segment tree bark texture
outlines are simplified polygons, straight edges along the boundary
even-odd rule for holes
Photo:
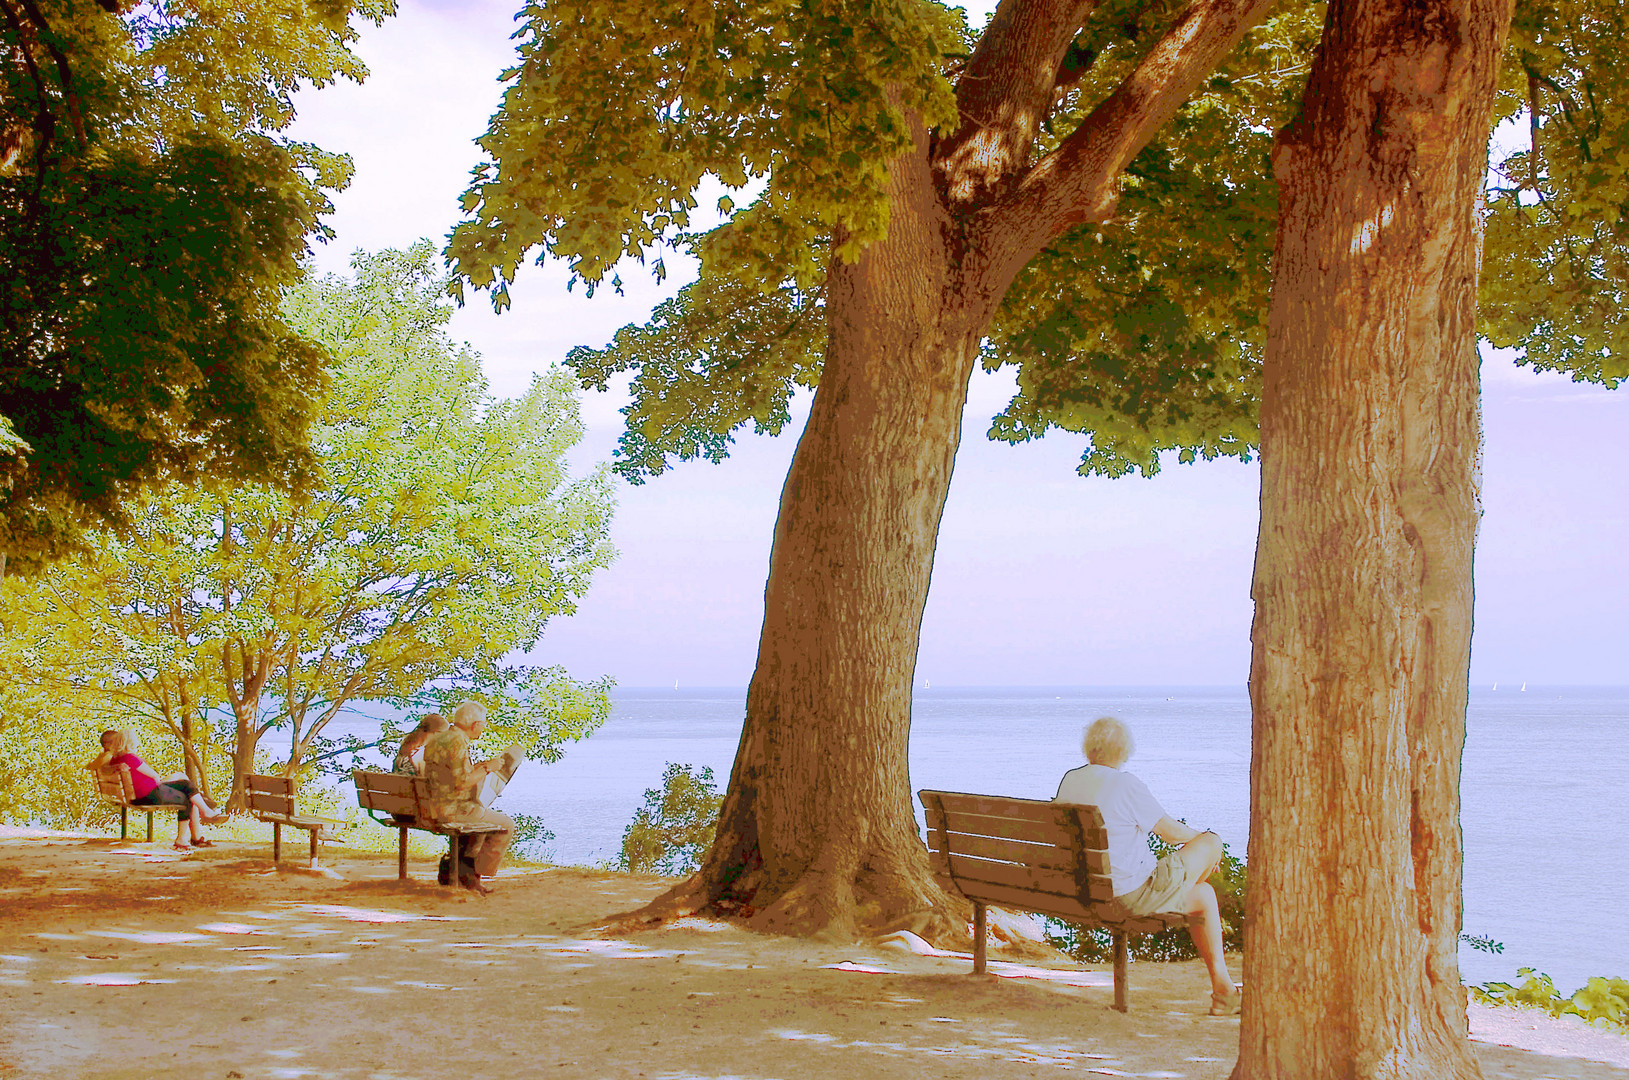
[[[926,153],[896,163],[894,212],[887,239],[868,249],[857,263],[834,266],[828,281],[829,332],[823,374],[781,498],[757,666],[748,696],[747,718],[709,870],[722,887],[713,899],[752,910],[752,925],[775,930],[814,930],[845,938],[899,924],[935,931],[930,913],[946,908],[915,828],[905,756],[918,637],[941,515],[949,487],[968,381],[991,310],[953,294],[954,266],[945,241],[948,223],[933,192]]]
[[[1457,967],[1462,855],[1458,814],[1472,608],[1472,554],[1478,517],[1479,389],[1475,329],[1481,198],[1495,74],[1512,7],[1508,0],[1332,0],[1300,118],[1280,134],[1274,157],[1281,203],[1261,417],[1262,514],[1253,592],[1251,827],[1243,1021],[1236,1080],[1479,1076],[1466,1042],[1466,998]]]
[[[900,927],[965,941],[966,919],[935,882],[914,820],[907,760],[914,667],[939,525],[961,432],[961,417],[978,347],[1008,287],[1029,259],[1068,228],[1112,216],[1124,167],[1248,28],[1263,17],[1272,0],[1196,0],[1126,79],[1055,151],[1032,161],[1036,136],[1057,100],[1057,72],[1093,0],[1002,0],[958,84],[959,130],[916,133],[915,150],[891,162],[889,234],[851,263],[834,259],[826,289],[828,339],[821,379],[782,494],[765,597],[765,616],[742,736],[713,845],[697,875],[623,921],[633,923],[701,910],[743,916],[760,929],[847,939]]]

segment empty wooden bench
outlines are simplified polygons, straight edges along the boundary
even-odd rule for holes
[[[483,822],[438,822],[427,812],[428,800],[427,782],[424,778],[395,773],[356,770],[353,774],[359,805],[374,816],[381,824],[399,829],[398,875],[400,880],[407,880],[407,831],[412,829],[448,837],[451,874],[448,884],[455,884],[464,837],[504,831],[501,825]]]
[[[151,842],[154,836],[153,814],[164,811],[176,812],[183,808],[172,805],[139,804],[134,802],[133,786],[129,766],[121,763],[92,770],[100,801],[118,807],[120,814],[120,839],[128,839],[128,812],[133,811],[146,814],[146,841]]]
[[[325,829],[330,832],[346,822],[326,818],[300,814],[297,805],[294,780],[288,777],[248,774],[244,778],[248,809],[256,819],[273,824],[273,850],[274,866],[280,861],[281,847],[281,828],[285,825],[308,832],[310,847],[310,868],[320,868],[318,845]]]
[[[1113,896],[1106,830],[1097,806],[927,790],[918,792],[926,813],[929,847],[935,871],[974,905],[974,972],[985,971],[986,904],[1031,912],[1111,931],[1113,943],[1114,1009],[1127,1011],[1128,936],[1187,924],[1182,914],[1132,916]]]

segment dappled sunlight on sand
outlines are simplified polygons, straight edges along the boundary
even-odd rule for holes
[[[1007,962],[992,961],[986,966],[989,974],[1008,979],[1025,979],[1062,985],[1092,988],[1113,987],[1112,975],[1106,972],[1047,969]],[[908,972],[868,963],[844,961],[822,966],[827,969],[855,973],[890,975],[904,975]],[[955,953],[943,953],[938,955],[957,957]]]
[[[295,904],[290,907],[295,910],[345,919],[349,921],[381,924],[426,921],[456,921],[459,917],[408,912],[365,909],[343,905],[325,904]]]

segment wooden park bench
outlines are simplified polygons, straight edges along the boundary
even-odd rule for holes
[[[128,812],[133,811],[146,814],[146,840],[151,843],[154,834],[153,814],[165,811],[175,812],[182,808],[172,805],[135,803],[132,780],[129,765],[120,763],[92,770],[100,801],[118,807],[120,814],[120,840],[128,838]]]
[[[360,806],[384,826],[397,828],[399,832],[398,880],[407,880],[407,832],[412,829],[448,837],[451,874],[448,884],[455,883],[464,837],[504,831],[501,825],[483,822],[439,822],[427,813],[428,799],[427,782],[424,778],[395,773],[356,770],[353,774]]]
[[[332,819],[300,814],[297,805],[294,780],[288,777],[251,774],[244,777],[248,809],[256,819],[273,824],[273,852],[274,866],[281,860],[281,828],[285,825],[306,831],[310,837],[310,869],[319,869],[318,843],[320,839],[331,839],[333,830],[346,822]]]
[[[985,971],[986,904],[1055,917],[1085,926],[1109,929],[1113,941],[1114,1009],[1127,1012],[1128,936],[1187,924],[1182,914],[1132,915],[1113,897],[1106,830],[1097,806],[927,790],[918,793],[926,812],[928,843],[935,872],[974,904],[974,973]]]

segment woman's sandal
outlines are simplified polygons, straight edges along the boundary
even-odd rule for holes
[[[1236,987],[1230,993],[1224,994],[1212,993],[1209,1014],[1213,1016],[1234,1016],[1240,1013],[1242,1005],[1242,987]]]
[[[192,841],[192,846],[196,848],[208,848],[216,846],[214,842],[207,838],[200,838]]]
[[[176,843],[172,843],[172,850],[184,853],[190,853],[193,849],[192,845]]]

